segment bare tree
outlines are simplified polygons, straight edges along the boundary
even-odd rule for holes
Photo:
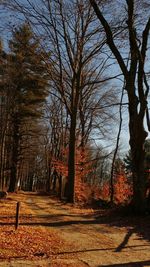
[[[69,190],[69,201],[74,203],[75,165],[75,148],[78,129],[81,125],[82,130],[80,133],[82,137],[82,146],[86,142],[92,128],[97,129],[99,125],[98,119],[93,120],[94,117],[97,118],[100,111],[104,113],[104,105],[106,104],[108,110],[112,100],[113,100],[112,93],[108,93],[109,87],[99,86],[110,78],[104,76],[104,72],[108,58],[107,54],[102,54],[106,38],[105,37],[103,31],[99,26],[92,8],[88,2],[84,0],[68,1],[57,0],[53,1],[47,0],[48,1],[39,0],[39,5],[31,1],[27,1],[27,5],[21,4],[21,1],[17,0],[7,2],[10,3],[10,7],[21,12],[30,23],[33,23],[36,34],[41,33],[40,38],[44,37],[43,46],[47,45],[48,51],[50,51],[52,68],[50,69],[49,73],[51,80],[50,87],[51,89],[49,93],[58,98],[60,98],[65,107],[66,112],[69,116],[69,132],[70,130],[69,145],[68,174]],[[109,113],[105,110],[105,116],[103,116],[103,124]]]
[[[130,143],[131,151],[132,155],[133,171],[133,189],[134,193],[133,198],[133,202],[134,208],[136,212],[141,212],[145,211],[146,205],[145,196],[146,198],[146,183],[144,173],[144,157],[145,153],[144,148],[144,143],[147,136],[148,135],[144,128],[144,119],[147,115],[148,118],[148,105],[147,101],[149,92],[149,88],[148,81],[146,75],[146,58],[148,46],[148,42],[150,27],[150,18],[148,18],[145,24],[141,34],[139,34],[139,30],[142,28],[138,28],[135,9],[136,7],[136,1],[132,0],[126,0],[126,11],[127,15],[126,22],[126,27],[128,35],[128,47],[130,56],[129,60],[128,65],[124,59],[115,40],[115,36],[112,28],[110,24],[105,17],[101,7],[96,0],[89,0],[99,20],[105,31],[107,40],[107,44],[115,57],[125,79],[127,95],[128,95],[129,106],[128,110],[129,114],[129,121]],[[148,120],[148,130],[149,128],[149,118]]]
[[[106,58],[100,56],[103,45],[106,42],[102,31],[97,28],[93,30],[92,24],[96,21],[91,8],[86,1],[76,1],[72,3],[63,1],[55,1],[55,12],[49,4],[49,7],[52,33],[51,34],[51,40],[55,47],[55,56],[54,71],[51,77],[55,87],[59,93],[70,117],[70,127],[69,150],[68,168],[69,196],[69,201],[74,202],[75,167],[75,157],[76,135],[78,115],[80,119],[82,127],[82,146],[85,140],[85,136],[92,128],[91,123],[95,112],[94,107],[99,107],[100,98],[102,97],[102,93],[98,93],[98,88],[100,91],[100,84],[105,80],[102,76],[103,68],[105,66]],[[89,112],[90,116],[86,122],[88,122],[88,128],[85,133],[85,114],[86,100],[88,99],[88,106],[91,101],[93,110]],[[94,93],[96,95],[97,91],[97,101],[94,97]],[[99,57],[99,62],[96,61],[96,57]],[[74,14],[72,14],[72,10],[76,10]],[[108,95],[105,91],[105,96]],[[93,98],[91,96],[93,91]],[[89,101],[88,97],[90,97],[90,101]]]
[[[47,103],[46,111],[46,115],[47,123],[46,121],[47,129],[47,135],[46,133],[45,138],[47,145],[46,149],[48,168],[48,173],[47,186],[48,184],[47,190],[51,189],[56,192],[56,180],[58,180],[59,184],[59,192],[61,195],[61,185],[62,175],[61,171],[56,168],[55,163],[57,164],[59,161],[63,161],[63,156],[64,150],[68,144],[69,129],[68,128],[68,116],[67,116],[65,107],[60,99],[55,97],[51,95],[51,97],[49,103]]]

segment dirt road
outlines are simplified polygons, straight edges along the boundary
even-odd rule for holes
[[[30,210],[30,218],[28,222],[28,227],[37,225],[45,229],[53,228],[56,229],[61,239],[65,240],[69,245],[67,250],[62,248],[60,253],[57,253],[56,258],[33,261],[27,261],[21,260],[15,261],[13,260],[0,262],[0,266],[6,267],[9,266],[14,267],[25,266],[57,267],[61,266],[80,267],[88,266],[93,267],[108,266],[126,266],[130,267],[139,266],[143,267],[150,266],[150,230],[149,223],[145,225],[145,220],[142,218],[135,218],[131,220],[125,217],[124,219],[116,218],[110,218],[89,213],[85,211],[79,212],[72,207],[61,203],[47,196],[42,196],[31,194],[26,194],[22,204]],[[17,200],[22,201],[21,195],[17,195]]]

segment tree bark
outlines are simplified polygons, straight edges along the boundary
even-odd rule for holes
[[[133,198],[132,202],[134,209],[135,212],[141,214],[145,212],[146,208],[146,181],[144,171],[144,166],[145,152],[144,145],[147,135],[146,131],[144,129],[143,123],[143,119],[140,118],[138,114],[135,114],[135,112],[134,107],[130,105],[129,108],[130,119],[129,122],[130,142],[132,160],[133,170]]]
[[[8,192],[14,192],[16,188],[17,178],[17,173],[18,157],[19,141],[19,122],[17,117],[17,115],[15,119],[14,117],[13,124],[13,134],[12,143],[13,141],[12,146],[12,156],[11,165],[12,163],[11,167],[10,182]]]
[[[75,152],[76,134],[76,111],[77,113],[76,109],[71,115],[70,135],[69,142],[69,151],[68,168],[68,200],[69,202],[74,203],[75,201]]]

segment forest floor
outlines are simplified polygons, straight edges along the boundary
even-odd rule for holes
[[[143,267],[150,266],[150,216],[140,217],[127,216],[117,213],[113,213],[108,210],[102,210],[85,209],[66,204],[48,196],[40,195],[33,193],[21,193],[17,194],[9,194],[7,198],[0,200],[0,267],[21,267],[19,266],[28,267],[82,267],[91,266],[89,267],[111,266],[115,267],[122,266],[131,267],[138,266]],[[20,208],[19,225],[17,230],[15,230],[15,221],[16,203],[20,201]]]

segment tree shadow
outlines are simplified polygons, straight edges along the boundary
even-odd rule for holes
[[[67,254],[94,251],[110,251],[114,252],[119,253],[123,250],[129,249],[131,248],[137,250],[145,250],[146,247],[150,246],[150,244],[140,245],[134,245],[132,246],[128,245],[128,242],[133,233],[136,233],[139,239],[147,240],[150,241],[150,231],[149,216],[144,217],[114,216],[108,218],[107,216],[103,216],[96,218],[92,217],[92,219],[86,218],[83,216],[76,214],[72,216],[68,214],[67,216],[67,220],[64,220],[65,215],[63,213],[59,214],[51,214],[47,215],[43,214],[39,215],[31,215],[21,214],[19,218],[19,226],[38,227],[36,226],[51,227],[56,227],[69,230],[74,232],[75,230],[80,231],[80,226],[87,225],[93,227],[94,225],[98,226],[94,229],[100,233],[105,233],[107,236],[107,228],[103,228],[104,223],[105,224],[112,227],[119,228],[124,227],[128,228],[128,231],[121,243],[116,247],[96,248],[92,248],[83,250],[79,250],[66,252],[62,252],[62,254]],[[15,216],[0,216],[0,226],[11,225],[15,224]],[[143,264],[150,265],[150,261],[143,262],[138,262],[123,264],[105,265],[114,267],[121,266],[131,267],[136,266],[144,266]],[[77,229],[77,225],[79,228]]]
[[[150,266],[150,260],[147,261],[141,261],[131,262],[119,264],[104,265],[102,266],[104,267],[144,267],[146,264],[146,266]],[[102,267],[100,266],[102,265],[98,266],[98,267]]]
[[[146,240],[150,242],[150,215],[140,216],[124,214],[119,212],[117,214],[117,210],[115,211],[111,210],[113,211],[110,211],[110,214],[102,216],[100,215],[96,215],[95,218],[99,224],[99,225],[104,224],[105,224],[112,227],[119,228],[119,229],[124,228],[128,229],[128,232],[125,238],[120,245],[120,246],[118,249],[118,250],[125,246],[129,240],[130,236],[134,233],[138,235],[139,239],[141,239]]]
[[[78,250],[68,251],[58,252],[57,254],[53,254],[54,256],[57,255],[63,255],[67,254],[82,253],[90,252],[101,251],[112,251],[112,252],[116,250],[116,248],[114,247],[111,247],[107,248],[94,248],[88,249]],[[136,248],[140,250],[141,252],[143,246],[143,250],[145,249],[146,245],[136,245],[134,246],[129,246],[125,248]]]
[[[40,201],[37,200],[37,201],[32,200],[32,197],[31,200],[31,201],[26,202],[26,203],[31,209],[38,210],[48,211],[48,210],[51,204],[52,206],[53,204],[53,208],[56,207],[56,209],[61,210],[67,211],[67,208],[62,207],[63,203],[60,204],[60,205],[54,202],[54,203],[49,202],[46,207],[44,207],[40,205]],[[49,207],[48,205],[49,203]],[[43,196],[42,197],[43,199]],[[35,200],[35,197],[34,198]],[[47,197],[46,198],[47,200]]]
[[[132,235],[134,233],[134,229],[130,229],[125,236],[124,240],[122,242],[115,250],[115,252],[119,252],[123,250],[122,249],[126,248],[125,247],[128,243],[129,239]]]
[[[121,252],[121,250],[127,247],[129,240],[133,233],[137,234],[138,238],[141,239],[146,240],[150,242],[150,215],[144,216],[134,216],[127,214],[123,211],[117,210],[104,210],[104,212],[97,213],[88,215],[74,214],[69,208],[60,207],[64,204],[53,199],[51,200],[55,202],[49,203],[55,207],[60,211],[60,213],[54,214],[49,214],[45,215],[44,212],[48,209],[48,205],[50,198],[49,196],[46,196],[47,201],[46,203],[46,207],[40,206],[40,199],[35,197],[40,195],[31,194],[34,198],[31,197],[31,203],[27,202],[27,203],[31,209],[39,210],[43,211],[43,215],[34,215],[30,216],[24,220],[23,215],[20,218],[19,225],[34,226],[55,227],[62,228],[60,227],[66,228],[70,230],[72,225],[77,226],[92,225],[90,226],[97,225],[94,230],[103,233],[104,231],[107,235],[107,227],[105,231],[104,225],[120,229],[125,227],[128,231],[126,235],[123,240],[117,248],[113,248],[115,252]],[[8,223],[0,222],[0,225],[5,225]],[[68,209],[68,213],[66,212]],[[38,203],[39,200],[39,205]]]
[[[70,231],[72,225],[73,226],[82,226],[87,225],[92,227],[92,225],[98,226],[94,229],[100,233],[106,233],[107,235],[107,228],[105,229],[104,225],[117,228],[119,229],[124,227],[129,230],[128,231],[124,238],[117,248],[114,249],[115,252],[120,252],[125,248],[127,247],[128,243],[129,240],[132,235],[132,234],[136,234],[138,239],[142,239],[147,241],[150,242],[150,216],[141,217],[133,216],[117,216],[112,214],[112,216],[101,216],[97,218],[97,217],[92,216],[89,218],[83,215],[64,215],[63,213],[61,214],[46,216],[44,216],[40,218],[37,217],[35,223],[33,220],[27,223],[26,221],[26,224],[34,226],[40,225],[46,227],[54,227],[63,228],[67,227]],[[63,220],[67,216],[67,220]],[[37,220],[40,219],[40,221]]]

